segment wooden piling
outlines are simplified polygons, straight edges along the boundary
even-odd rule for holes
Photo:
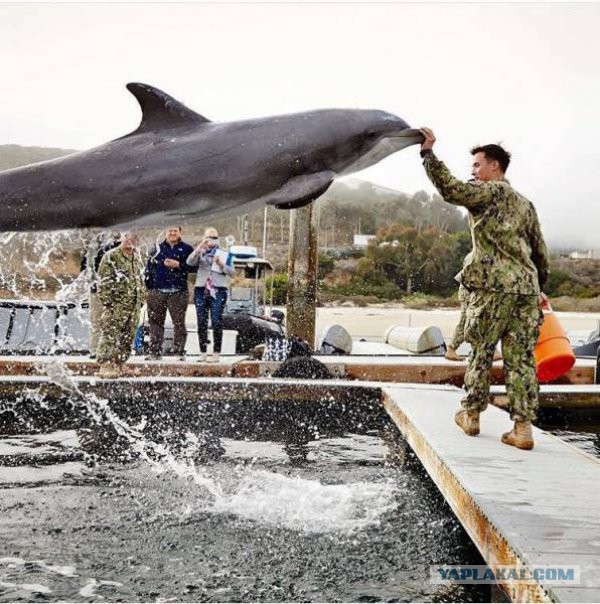
[[[286,331],[288,336],[294,336],[308,342],[311,346],[315,346],[316,302],[317,272],[318,264],[318,210],[314,208],[314,204],[310,204],[304,207],[292,211],[290,225],[290,236],[288,272]]]

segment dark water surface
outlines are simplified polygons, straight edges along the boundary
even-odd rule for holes
[[[76,431],[68,430],[48,434],[0,436],[0,601],[135,601],[275,601],[487,601],[489,592],[480,587],[431,585],[429,581],[430,564],[484,564],[477,551],[427,476],[389,432],[374,431],[290,444],[221,438],[218,459],[195,466],[181,449],[177,458],[164,451],[159,461],[100,462],[93,466],[86,464]]]
[[[549,426],[545,429],[559,438],[585,452],[595,457],[600,459],[600,423],[580,421],[575,422],[571,422],[559,427],[553,426]]]
[[[545,409],[540,411],[540,418],[536,426],[554,435],[580,450],[600,460],[600,410],[593,408],[587,408],[583,403],[580,408],[574,407],[563,410],[558,409],[554,410]]]

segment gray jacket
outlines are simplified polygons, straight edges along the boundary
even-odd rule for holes
[[[211,270],[213,259],[204,255],[202,251],[195,249],[188,257],[186,262],[190,266],[197,266],[198,270],[196,276],[195,287],[205,287],[207,278],[210,277],[215,287],[229,287],[230,278],[235,272],[235,268],[225,265],[223,273],[216,272]]]

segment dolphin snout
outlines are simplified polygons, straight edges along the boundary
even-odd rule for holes
[[[394,135],[394,138],[415,139],[409,144],[420,144],[425,141],[425,137],[422,131],[418,129],[412,128],[406,128]]]
[[[394,147],[399,150],[415,145],[421,144],[425,141],[425,137],[421,130],[412,128],[405,128],[392,134],[389,134],[387,138]]]

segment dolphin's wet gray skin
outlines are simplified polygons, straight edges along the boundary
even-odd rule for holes
[[[391,153],[421,142],[423,135],[396,116],[382,111],[330,109],[226,123],[211,122],[161,91],[148,85],[132,83],[127,86],[140,103],[143,115],[139,127],[130,134],[95,148],[56,159],[0,172],[0,231],[46,230],[124,225],[161,225],[167,222],[181,224],[195,219],[247,212],[266,204],[282,209],[296,208],[310,203],[326,191],[335,177],[368,167]]]

